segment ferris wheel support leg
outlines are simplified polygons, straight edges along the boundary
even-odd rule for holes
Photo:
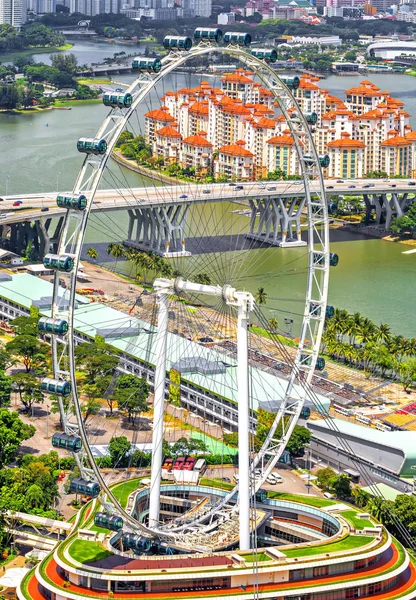
[[[149,503],[149,527],[158,527],[160,511],[160,493],[162,458],[162,451],[164,420],[165,389],[166,371],[166,359],[168,324],[168,295],[166,291],[158,289],[157,294],[159,307],[157,337],[156,338],[156,354],[157,360],[155,372],[154,397],[154,409],[152,445],[151,481]]]
[[[239,510],[240,514],[239,525],[240,550],[245,550],[250,549],[250,485],[249,462],[249,437],[250,433],[249,412],[249,389],[248,366],[248,328],[249,306],[247,300],[241,299],[238,305],[237,346],[237,369],[238,403],[238,439],[239,461]]]

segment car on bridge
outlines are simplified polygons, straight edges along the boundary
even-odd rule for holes
[[[21,206],[20,205],[24,202],[20,200],[19,200],[14,202],[13,202],[12,206],[15,207]]]
[[[412,181],[408,182],[408,185],[411,186],[415,186],[416,184],[416,182]]]
[[[182,194],[180,197],[180,199],[186,199],[189,197],[185,194]]]

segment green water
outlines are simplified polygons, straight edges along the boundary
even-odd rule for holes
[[[0,115],[0,143],[2,150],[0,154],[0,194],[13,194],[71,189],[83,159],[75,150],[77,140],[81,135],[93,136],[108,110],[99,104],[74,107],[71,111],[52,111],[31,115]],[[416,264],[416,254],[402,254],[408,247],[387,242],[334,233],[332,243],[332,251],[337,252],[340,258],[339,266],[331,271],[329,299],[333,305],[360,312],[378,323],[387,321],[395,332],[416,337],[416,326],[413,316]],[[263,285],[269,296],[268,308],[280,321],[291,312],[295,321],[302,310],[305,282],[305,250],[268,248],[246,252],[220,254],[217,262],[205,255],[193,256],[187,263],[193,271],[210,270],[214,277],[219,270],[225,276],[230,273],[245,287],[253,291]],[[86,243],[101,242],[100,261],[105,261],[105,243],[125,239],[127,232],[127,213],[120,212],[109,215],[102,214],[91,217]],[[107,171],[101,187],[116,187],[139,186],[150,182],[133,173],[120,168],[113,163]],[[247,226],[247,217],[235,216],[231,218],[229,212],[216,232],[220,236],[230,232],[229,226],[240,229]],[[214,221],[205,220],[199,212],[197,216],[201,234],[208,233]],[[339,78],[333,83],[344,89],[354,84],[353,78]],[[407,94],[415,93],[416,78],[406,77]],[[402,80],[394,76],[397,86],[403,89]],[[331,90],[330,84],[334,78],[328,78],[325,87]]]

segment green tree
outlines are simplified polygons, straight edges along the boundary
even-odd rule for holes
[[[38,330],[39,312],[36,316],[20,316],[16,318],[11,321],[11,326],[14,328],[16,335],[31,335],[37,338]]]
[[[6,344],[6,351],[10,353],[15,358],[24,364],[27,373],[29,373],[34,366],[38,370],[42,370],[45,368],[50,352],[49,346],[32,335],[17,335],[15,338]]]
[[[11,377],[6,375],[4,371],[0,371],[0,408],[6,407],[10,405],[10,397],[12,389],[12,382]]]
[[[134,139],[134,137],[133,133],[127,130],[124,130],[120,135],[117,141],[116,146],[119,147],[123,144],[127,143],[128,142],[133,139]]]
[[[275,318],[273,317],[269,319],[268,323],[268,327],[271,332],[276,333],[278,329],[278,320]]]
[[[96,340],[93,342],[84,342],[76,346],[75,351],[75,356],[78,366],[85,370],[86,374],[86,382],[90,384],[94,384],[98,377],[111,375],[118,364],[119,360],[118,353],[116,349],[110,345],[100,340]]]
[[[147,399],[149,394],[149,386],[146,379],[137,377],[132,375],[121,375],[117,381],[116,390],[119,408],[128,412],[128,420],[134,425],[136,417],[142,412],[146,412],[148,409]]]
[[[317,479],[318,484],[324,489],[329,490],[333,490],[336,482],[338,478],[337,474],[331,467],[327,466],[327,467],[319,469],[316,473]]]
[[[86,425],[89,417],[98,414],[101,408],[101,403],[94,394],[96,393],[96,387],[92,384],[87,384],[84,388],[87,397],[85,401],[83,401],[81,406],[81,410],[83,414],[83,421]]]
[[[125,257],[125,248],[122,244],[116,243],[110,243],[107,247],[107,254],[113,256],[117,261],[120,257],[121,258]]]
[[[43,393],[40,389],[40,384],[37,378],[29,373],[18,372],[11,376],[11,381],[13,386],[19,394],[19,398],[28,413],[35,403],[42,403],[44,399]]]
[[[128,457],[131,449],[131,444],[129,440],[124,436],[114,437],[110,440],[109,447],[109,451],[112,462],[112,466],[116,468],[121,468],[127,466],[128,461]]]
[[[51,63],[53,67],[61,71],[66,72],[73,75],[76,71],[78,62],[76,57],[74,53],[64,54],[58,53],[50,56]]]
[[[91,247],[86,251],[86,256],[90,258],[94,261],[95,261],[98,259],[99,255],[98,251],[95,248]]]
[[[267,300],[267,294],[264,288],[263,287],[259,287],[255,295],[255,301],[256,301],[258,305],[262,305],[266,304]]]
[[[172,454],[176,456],[187,456],[194,453],[206,452],[207,448],[206,444],[201,440],[194,438],[187,439],[186,437],[180,437],[175,443],[172,447]]]
[[[351,481],[349,477],[345,474],[341,473],[334,483],[333,488],[338,498],[343,499],[348,499],[352,497]]]
[[[195,276],[195,282],[204,285],[211,285],[212,281],[211,277],[209,274],[205,273],[200,273]]]
[[[27,425],[23,423],[16,412],[10,412],[3,407],[0,411],[0,468],[8,464],[12,461],[16,454],[22,441],[29,439],[35,434],[35,428],[31,425]]]

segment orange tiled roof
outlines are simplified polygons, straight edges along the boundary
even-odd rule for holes
[[[188,137],[183,140],[183,143],[186,144],[193,146],[212,148],[212,144],[208,141],[204,135],[201,135],[202,131],[198,134],[194,135]]]
[[[163,105],[160,109],[156,109],[144,114],[145,118],[146,117],[156,121],[170,123],[175,121],[175,119],[170,115],[167,107]]]
[[[401,136],[397,135],[381,142],[380,146],[385,147],[394,147],[407,146],[411,145],[411,140]]]
[[[286,135],[275,136],[266,141],[268,142],[267,143],[272,145],[279,146],[294,146],[295,143],[293,138],[291,135],[285,134]]]
[[[343,132],[341,135],[341,139],[335,140],[328,142],[327,146],[330,148],[342,148],[346,149],[350,148],[353,149],[360,148],[364,148],[365,146],[364,142],[357,140],[351,139],[349,132]]]
[[[226,82],[244,84],[253,84],[253,80],[248,77],[247,76],[236,71],[236,72],[229,74],[225,75],[222,79],[222,81]]]
[[[252,105],[252,107],[258,112],[264,114],[274,114],[274,110],[270,108],[269,108],[265,105],[260,103],[257,103]]]
[[[239,141],[234,144],[229,144],[219,148],[218,152],[234,156],[238,156],[253,157],[254,155],[249,151],[244,148],[244,142]]]
[[[203,101],[201,102],[196,102],[190,106],[189,110],[189,114],[190,113],[198,115],[208,115],[209,111],[208,105],[207,101]]]
[[[415,131],[411,131],[405,134],[405,138],[409,140],[416,141],[416,133]]]
[[[156,131],[156,134],[164,137],[182,139],[182,135],[175,128],[171,126],[165,126],[160,129]]]

